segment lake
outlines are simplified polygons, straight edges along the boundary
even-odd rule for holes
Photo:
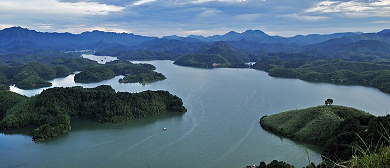
[[[161,115],[142,118],[115,124],[103,124],[90,120],[72,120],[72,130],[68,133],[40,143],[33,143],[29,134],[33,128],[28,128],[0,133],[0,167],[146,167],[168,167],[172,168],[181,167],[224,167],[239,168],[248,165],[258,164],[262,161],[282,160],[297,167],[308,165],[308,158],[315,163],[319,163],[321,148],[317,146],[296,142],[270,133],[262,129],[259,125],[259,119],[263,116],[277,113],[288,110],[304,108],[312,106],[322,105],[327,98],[332,98],[335,104],[353,107],[363,110],[375,115],[385,115],[390,107],[390,95],[381,92],[374,88],[359,86],[345,86],[322,83],[312,83],[294,79],[286,79],[270,77],[266,72],[252,69],[230,69],[226,68],[208,69],[199,69],[174,65],[172,61],[141,61],[157,66],[157,71],[164,74],[168,79],[143,86],[137,83],[127,84],[119,83],[120,76],[99,83],[87,84],[73,83],[74,74],[67,77],[52,80],[53,86],[75,86],[94,87],[104,84],[111,85],[116,91],[140,92],[146,90],[167,90],[183,99],[184,105],[189,111],[185,113],[168,113]],[[14,87],[10,90],[30,96],[40,93],[43,89],[23,90]],[[104,60],[99,57],[89,59]],[[162,131],[165,126],[168,131]]]

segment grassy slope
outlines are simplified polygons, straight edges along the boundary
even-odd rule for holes
[[[348,107],[331,105],[327,106],[323,105],[323,106],[312,107],[307,109],[293,110],[280,113],[269,116],[265,116],[261,118],[260,123],[263,128],[274,133],[294,139],[299,141],[322,145],[331,137],[333,136],[333,132],[342,121],[349,116],[355,118],[359,120],[363,120],[370,117],[371,115],[363,111],[356,109]]]

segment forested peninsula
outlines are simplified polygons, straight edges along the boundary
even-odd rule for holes
[[[273,77],[294,78],[314,82],[323,82],[341,84],[355,84],[374,87],[385,93],[390,93],[390,66],[386,64],[382,64],[369,62],[363,62],[347,61],[339,59],[325,60],[302,60],[295,54],[286,54],[289,56],[283,56],[283,54],[279,54],[283,58],[277,57],[265,58],[252,66],[254,69],[263,70],[270,73],[268,74]]]
[[[41,94],[29,98],[9,91],[0,91],[0,130],[6,130],[15,129],[30,126],[37,126],[32,135],[34,141],[41,141],[46,140],[67,132],[71,129],[70,123],[72,119],[79,118],[84,118],[93,119],[99,122],[106,123],[115,123],[124,121],[135,118],[161,114],[167,112],[187,112],[181,99],[176,96],[171,94],[167,91],[146,91],[138,93],[117,92],[108,85],[103,85],[95,88],[83,88],[79,86],[68,88],[52,88],[44,90]]]
[[[75,71],[82,71],[90,67],[95,66],[98,64],[97,62],[82,58],[51,57],[34,57],[34,61],[26,63],[22,62],[18,62],[10,61],[0,65],[0,90],[9,90],[9,85],[14,85],[22,89],[33,89],[37,88],[48,87],[52,85],[48,80],[60,77],[65,77],[69,75]],[[29,55],[24,57],[29,58]],[[3,55],[4,58],[7,55]]]
[[[390,115],[377,117],[360,110],[348,107],[332,105],[321,105],[323,106],[312,107],[305,109],[287,111],[277,114],[262,117],[260,120],[261,127],[270,132],[286,137],[302,142],[315,144],[323,146],[324,150],[321,154],[325,162],[322,163],[316,167],[332,167],[339,163],[345,166],[358,166],[370,165],[367,167],[376,166],[388,166],[390,163],[389,155],[390,157]],[[315,166],[312,164],[307,167],[311,167]]]
[[[75,75],[74,82],[83,83],[88,83],[99,82],[105,80],[107,80],[119,75],[123,75],[125,77],[119,80],[120,83],[139,83],[143,84],[150,83],[166,79],[166,78],[163,74],[153,71],[157,68],[155,66],[148,64],[134,64],[128,61],[122,60],[117,60],[101,65],[97,65],[89,68]]]

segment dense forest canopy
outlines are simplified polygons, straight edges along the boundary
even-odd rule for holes
[[[369,145],[377,146],[377,148],[371,150],[377,150],[380,146],[387,147],[390,143],[388,139],[390,134],[390,115],[376,117],[360,110],[342,106],[328,105],[324,105],[305,109],[288,111],[277,114],[262,117],[260,120],[261,127],[273,133],[304,142],[320,145],[324,147],[322,154],[325,160],[332,161],[349,160],[358,146],[365,148]],[[376,152],[374,151],[366,151],[369,152]]]
[[[97,65],[79,73],[75,75],[75,82],[84,83],[98,82],[112,78],[119,75],[123,75],[125,77],[121,79],[120,78],[119,82],[124,83],[139,83],[144,84],[153,82],[166,79],[166,78],[163,74],[153,71],[157,68],[155,66],[148,64],[134,64],[130,62],[123,60],[114,60],[116,61],[109,62],[103,65]]]
[[[65,77],[76,71],[83,71],[75,76],[75,81],[80,83],[101,82],[99,81],[110,79],[121,74],[126,77],[118,82],[127,83],[136,83],[136,82],[144,84],[166,79],[166,78],[163,74],[152,71],[156,69],[153,65],[147,64],[133,64],[127,61],[122,60],[118,60],[101,65],[94,61],[88,59],[77,57],[50,57],[40,56],[18,55],[18,57],[12,59],[0,65],[0,90],[8,90],[10,85],[14,85],[19,88],[24,89],[33,89],[37,88],[48,87],[52,85],[48,80],[60,77]],[[21,61],[23,57],[27,59],[25,61]],[[6,56],[8,55],[0,55],[0,58]]]
[[[390,93],[390,65],[367,62],[355,62],[342,60],[338,59],[334,60],[293,60],[275,57],[270,59],[265,59],[253,65],[253,68],[269,72],[269,75],[275,77],[292,78],[296,78],[308,81],[319,82],[324,82],[342,84],[356,84],[375,87],[384,92]]]
[[[39,141],[51,138],[69,131],[71,119],[76,118],[88,118],[105,123],[113,123],[120,122],[135,118],[161,114],[169,111],[176,112],[185,112],[186,110],[181,99],[171,94],[167,91],[146,91],[139,93],[117,92],[109,86],[104,85],[94,88],[84,88],[80,87],[62,88],[53,88],[44,90],[41,94],[28,98],[9,91],[1,91],[0,94],[1,117],[0,128],[6,130],[11,129],[15,129],[33,125],[39,127],[32,133],[34,141]]]
[[[47,81],[55,78],[68,76],[75,71],[82,71],[89,67],[99,65],[94,61],[82,58],[53,57],[36,57],[35,61],[27,63],[13,62],[8,62],[0,66],[0,90],[7,90],[10,88],[8,86],[13,84],[19,88],[24,89],[30,89],[46,87],[53,85]]]

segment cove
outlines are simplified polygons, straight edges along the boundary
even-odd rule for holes
[[[117,91],[140,92],[146,90],[167,90],[183,99],[184,105],[188,110],[186,114],[169,113],[158,116],[146,117],[115,124],[103,124],[89,120],[78,120],[72,121],[72,130],[68,133],[47,141],[40,143],[31,142],[31,138],[28,134],[29,129],[9,131],[0,134],[0,150],[3,155],[0,160],[0,165],[8,167],[149,167],[242,167],[246,165],[257,164],[261,161],[269,162],[275,159],[284,161],[298,167],[308,165],[308,156],[312,162],[317,163],[321,161],[320,153],[321,147],[300,143],[268,133],[259,126],[259,119],[263,116],[277,113],[288,110],[304,108],[323,104],[327,98],[333,98],[334,104],[354,107],[376,115],[385,115],[390,107],[390,95],[381,92],[374,88],[359,86],[345,86],[322,83],[312,83],[294,79],[285,79],[269,77],[266,72],[250,69],[202,69],[178,66],[171,61],[141,61],[157,66],[157,71],[164,74],[168,79],[143,86],[137,83],[126,84],[119,83],[120,76],[99,83],[85,84],[73,83],[73,75],[52,80],[53,86],[73,86],[94,87],[104,84],[110,85]],[[22,90],[12,87],[13,91],[30,96],[40,93],[43,89],[27,90]],[[167,127],[168,131],[162,131],[163,127]]]

